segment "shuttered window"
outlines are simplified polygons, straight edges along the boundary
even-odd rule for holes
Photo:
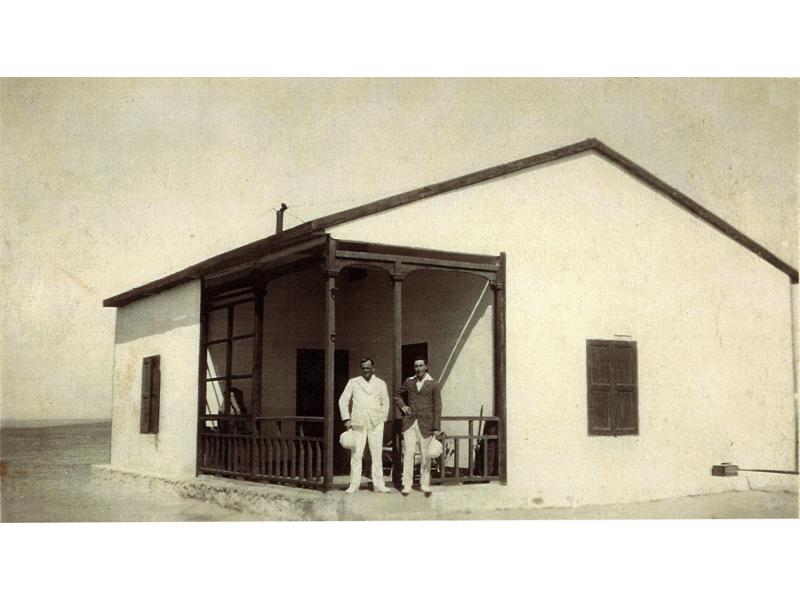
[[[141,402],[140,433],[158,433],[159,417],[160,383],[160,355],[146,357],[143,359],[142,372],[142,389]]]
[[[588,431],[589,435],[599,435],[614,436],[638,434],[638,401],[637,350],[636,343],[631,341],[605,340],[587,340],[587,351]]]

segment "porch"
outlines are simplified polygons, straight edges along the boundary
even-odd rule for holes
[[[203,278],[198,401],[197,473],[325,490],[345,487],[350,455],[337,444],[343,427],[338,412],[338,398],[348,378],[358,373],[358,360],[367,356],[376,361],[376,375],[385,380],[390,394],[412,373],[413,358],[422,355],[431,363],[431,375],[442,384],[444,453],[434,465],[432,484],[506,481],[505,416],[505,258],[337,240],[321,233],[290,242],[264,256],[256,255]],[[399,414],[392,406],[384,435],[383,468],[397,486],[399,482],[402,447]]]

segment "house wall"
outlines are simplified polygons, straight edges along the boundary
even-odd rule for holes
[[[493,292],[485,278],[452,271],[420,270],[411,273],[405,280],[403,286],[403,343],[428,342],[430,372],[441,384],[442,416],[494,416],[493,339]],[[467,434],[467,422],[444,421],[441,428],[449,435]],[[467,464],[466,446],[461,446],[461,467]]]
[[[794,469],[795,438],[789,281],[786,275],[598,155],[584,155],[432,198],[329,229],[336,238],[488,254],[507,253],[507,389],[509,485],[548,504],[619,502],[725,490],[741,484],[741,478],[711,478],[710,467],[724,460],[747,468]],[[638,342],[639,436],[591,437],[587,435],[585,340],[614,339],[618,336]],[[413,213],[417,228],[403,227]]]
[[[325,283],[321,272],[317,267],[272,280],[268,285],[264,303],[264,315],[262,377],[262,416],[288,416],[296,414],[296,371],[297,349],[323,349],[325,340],[325,309],[324,305]]]
[[[199,340],[200,282],[191,282],[117,309],[116,320],[113,381],[111,463],[113,468],[165,476],[189,477],[195,474]],[[140,434],[142,358],[160,354],[161,378],[159,432],[155,434]]]

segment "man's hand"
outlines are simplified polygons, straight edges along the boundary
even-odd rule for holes
[[[438,438],[442,435],[442,431],[440,430],[433,430],[431,433],[432,436],[436,438]]]
[[[351,429],[351,424],[350,419],[348,419],[344,421],[344,425],[347,430]]]
[[[406,405],[403,405],[400,410],[405,415],[410,415],[411,413],[412,412],[410,407]]]

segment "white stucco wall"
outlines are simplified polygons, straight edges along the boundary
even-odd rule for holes
[[[493,315],[493,293],[486,280],[478,276],[449,271],[419,270],[411,273],[403,283],[403,343],[428,342],[430,372],[441,383],[442,416],[489,416],[494,414],[493,339],[492,321]],[[443,421],[442,428],[448,435],[467,435],[467,423],[459,421]],[[466,441],[462,441],[460,449],[460,466],[467,466]],[[478,433],[477,422],[473,433]]]
[[[296,407],[296,373],[297,349],[324,349],[325,336],[324,279],[320,270],[314,268],[280,278],[269,283],[264,303],[264,316],[262,376],[262,416],[281,416],[294,415]]]
[[[508,456],[509,484],[553,504],[627,501],[730,489],[742,480],[710,477],[710,466],[725,460],[750,468],[792,469],[795,441],[789,280],[783,273],[597,155],[585,155],[425,200],[330,229],[335,238],[489,254],[508,253],[507,310]],[[627,335],[638,343],[639,435],[628,437],[589,437],[587,433],[585,340]],[[404,226],[413,215],[415,228]]]
[[[197,417],[200,287],[199,282],[191,282],[117,309],[114,360],[112,422],[111,465],[115,468],[165,476],[189,477],[195,475]],[[160,354],[161,382],[159,432],[155,434],[139,434],[140,423],[142,358]]]

